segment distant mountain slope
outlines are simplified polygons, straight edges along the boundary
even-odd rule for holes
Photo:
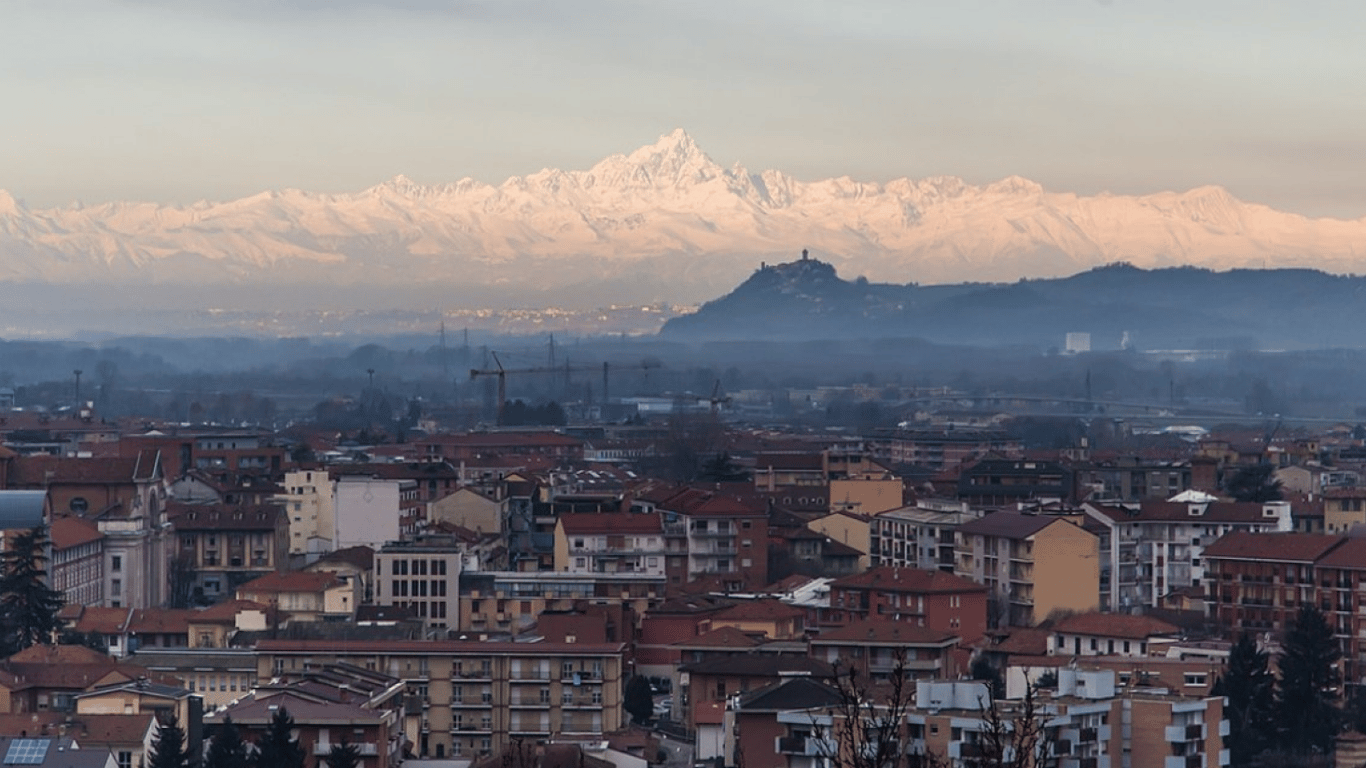
[[[870,183],[841,178],[804,182],[774,170],[759,172],[717,165],[681,130],[626,155],[614,155],[583,171],[545,170],[494,186],[469,179],[437,186],[420,186],[402,176],[355,194],[318,194],[295,190],[272,191],[233,201],[179,206],[125,202],[35,210],[0,191],[0,281],[63,282],[78,281],[265,284],[402,285],[419,276],[427,284],[499,286],[515,294],[546,294],[582,301],[701,300],[737,283],[754,264],[808,246],[845,272],[878,281],[929,283],[1064,275],[1121,260],[1146,268],[1191,264],[1218,269],[1246,267],[1313,267],[1335,272],[1366,272],[1366,260],[1356,244],[1366,241],[1366,220],[1311,219],[1239,201],[1217,186],[1137,197],[1050,193],[1018,176],[980,187],[952,177]]]
[[[1214,271],[1191,267],[1145,270],[1126,264],[1108,265],[1065,278],[1022,281],[1010,284],[892,285],[839,279],[833,266],[812,258],[762,267],[729,294],[703,305],[696,313],[669,320],[660,335],[677,340],[751,340],[916,337],[942,343],[1062,346],[1067,332],[1092,333],[1094,349],[1118,349],[1125,334],[1139,348],[1297,348],[1366,346],[1356,319],[1366,315],[1366,278],[1337,276],[1303,269]]]

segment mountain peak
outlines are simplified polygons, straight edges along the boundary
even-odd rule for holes
[[[392,178],[373,187],[366,191],[375,194],[388,193],[404,197],[414,197],[423,192],[424,188],[403,174],[398,174]]]
[[[22,206],[8,191],[0,189],[0,215],[18,215],[22,210]]]
[[[601,181],[630,188],[678,188],[713,179],[723,174],[724,170],[702,151],[688,133],[680,128],[660,137],[655,143],[643,146],[627,155],[614,155],[597,164],[592,171]]]

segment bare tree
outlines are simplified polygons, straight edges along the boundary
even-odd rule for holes
[[[833,768],[945,768],[948,764],[941,756],[924,751],[916,753],[908,749],[907,715],[915,704],[915,684],[908,676],[905,652],[899,648],[895,653],[889,680],[875,683],[854,663],[836,662],[833,684],[838,693],[836,704],[827,710],[831,725],[812,728],[819,740],[821,755],[829,760]]]
[[[1004,712],[996,699],[991,699],[989,704],[983,702],[985,728],[980,735],[980,768],[1056,768],[1059,761],[1054,742],[1047,731],[1045,714],[1038,700],[1037,687],[1026,681],[1025,694],[1016,711],[1009,714]]]

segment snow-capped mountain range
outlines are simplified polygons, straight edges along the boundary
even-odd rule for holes
[[[804,183],[780,172],[720,167],[681,129],[627,155],[614,155],[583,171],[545,170],[493,186],[470,179],[438,186],[421,186],[401,176],[355,194],[316,194],[287,188],[232,201],[175,206],[137,201],[31,210],[0,190],[0,282],[80,282],[379,285],[399,287],[407,283],[498,286],[513,293],[576,290],[591,301],[700,301],[730,288],[763,261],[787,261],[806,247],[847,275],[888,282],[1002,281],[1069,274],[1121,260],[1143,268],[1187,264],[1213,268],[1299,266],[1343,273],[1366,271],[1366,257],[1356,246],[1366,242],[1366,220],[1313,219],[1239,201],[1219,186],[1141,196],[1089,196],[1046,191],[1027,179],[1011,177],[980,187],[950,176],[871,183],[839,178]]]

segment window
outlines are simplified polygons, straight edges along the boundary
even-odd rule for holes
[[[1186,673],[1184,676],[1184,684],[1187,686],[1204,686],[1207,681],[1207,675],[1204,673]]]
[[[121,571],[122,561],[122,555],[115,555],[111,557],[111,571],[116,572]]]
[[[89,510],[89,503],[87,499],[77,496],[79,497],[73,497],[69,502],[69,510],[76,514],[83,514]]]
[[[111,596],[116,597],[122,597],[122,583],[121,579],[113,579],[111,582]]]
[[[132,768],[132,752],[128,751],[119,751],[116,758],[118,768]]]

